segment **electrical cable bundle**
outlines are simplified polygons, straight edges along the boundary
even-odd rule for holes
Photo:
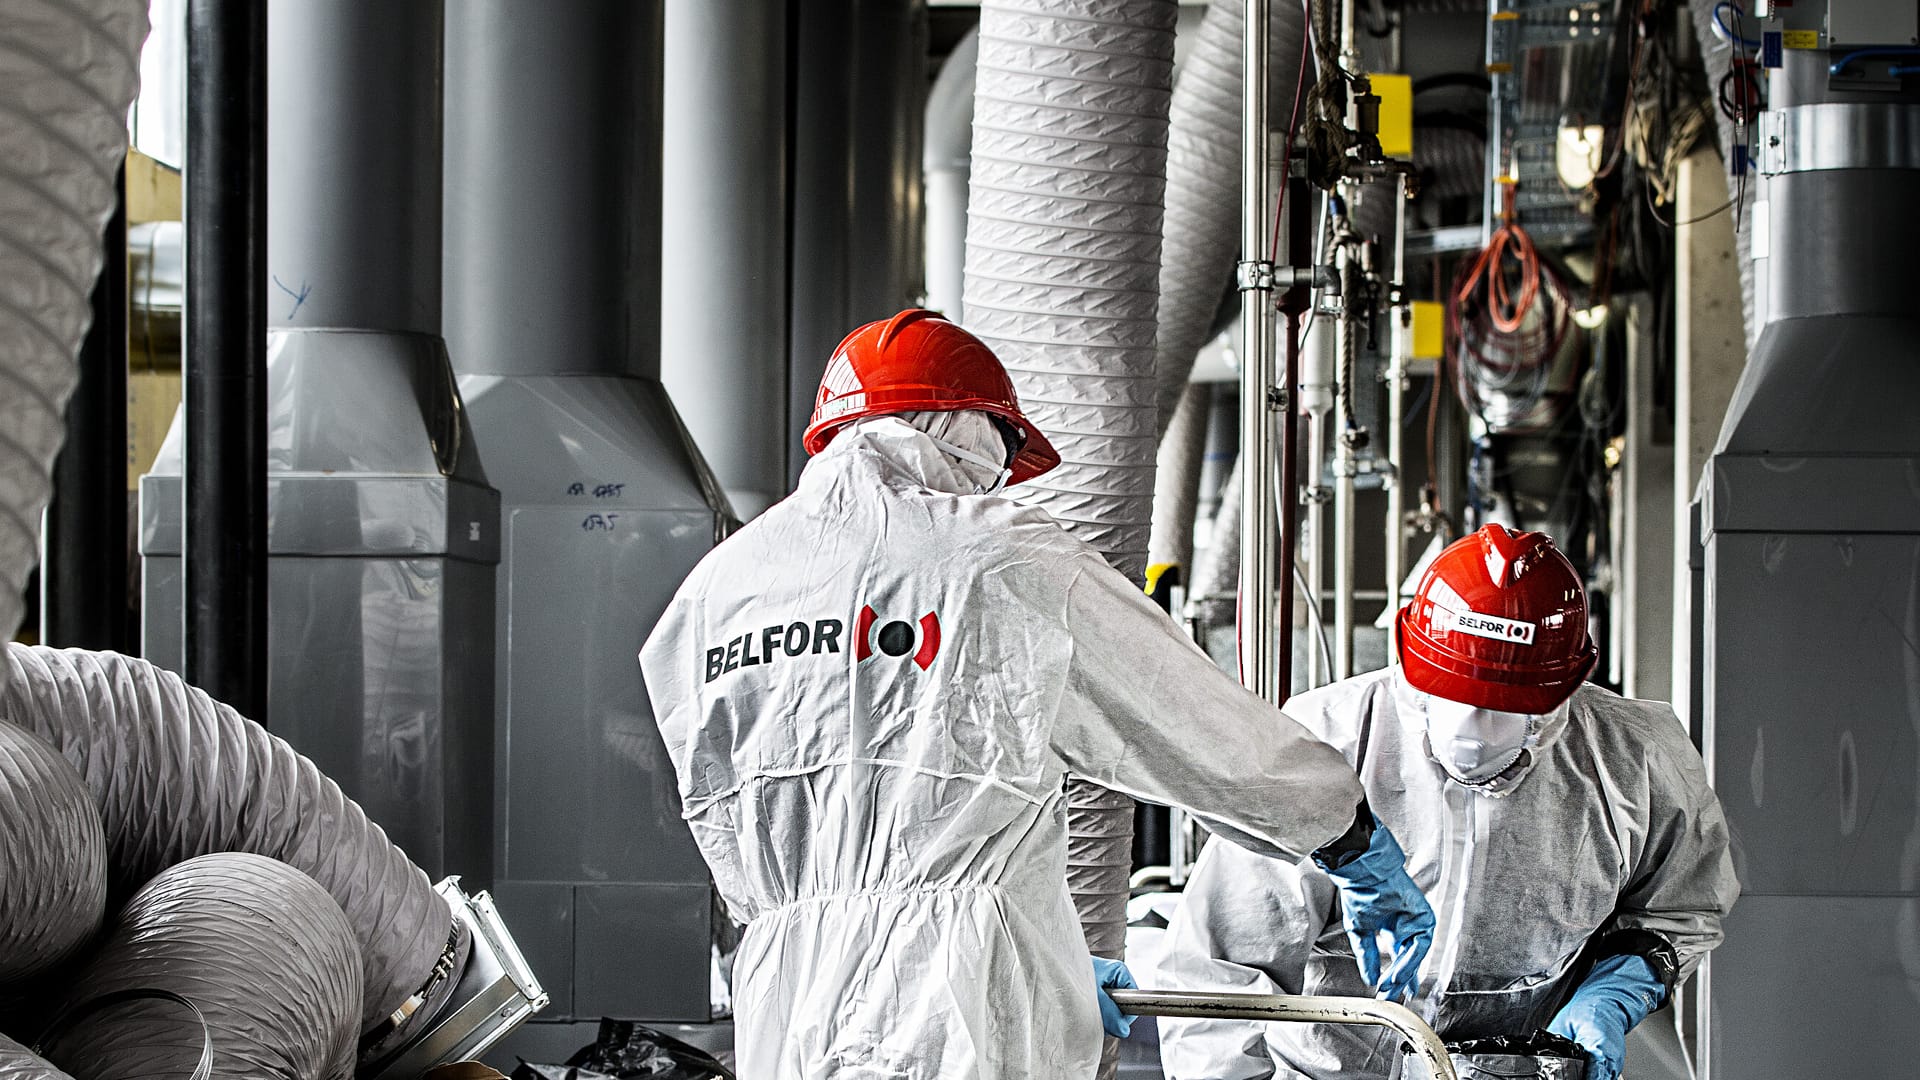
[[[1461,402],[1495,430],[1527,421],[1545,398],[1553,363],[1571,327],[1571,304],[1567,287],[1556,271],[1542,259],[1531,238],[1513,217],[1513,183],[1503,180],[1503,222],[1477,256],[1462,264],[1447,299],[1447,348]]]

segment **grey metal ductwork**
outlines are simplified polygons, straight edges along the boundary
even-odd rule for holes
[[[661,158],[663,7],[661,0],[465,0],[447,7],[446,332],[481,458],[501,494],[505,521],[495,635],[499,865],[492,892],[553,1002],[547,1020],[612,1017],[707,1021],[713,901],[707,869],[680,816],[673,767],[659,736],[635,657],[678,584],[731,523],[731,511],[661,384]]]
[[[1058,469],[1014,491],[1048,512],[1137,583],[1145,577],[1158,427],[1154,362],[1169,102],[1177,5],[1170,0],[1050,0],[1042,5],[989,0],[982,6],[964,302],[968,324],[994,348],[1012,375],[1026,413],[1052,438],[1064,461]],[[1133,811],[1131,800],[1084,781],[1068,781],[1068,882],[1092,953],[1113,957],[1124,952]]]
[[[1743,894],[1703,983],[1711,1024],[1700,1075],[1709,1079],[1820,1074],[1875,1076],[1909,1073],[1920,1045],[1911,1005],[1920,957],[1920,875],[1914,823],[1920,819],[1920,490],[1920,318],[1913,301],[1911,266],[1920,237],[1920,85],[1897,79],[1859,87],[1862,64],[1886,65],[1888,57],[1852,58],[1839,79],[1828,68],[1849,50],[1788,50],[1770,77],[1769,112],[1761,118],[1758,171],[1772,253],[1758,270],[1763,326],[1731,401],[1703,482],[1700,524],[1704,595],[1695,611],[1704,621],[1695,670],[1701,673],[1703,752],[1734,837]],[[1783,970],[1817,994],[1787,1001],[1767,989]]]
[[[0,1035],[0,1080],[74,1080],[70,1076],[17,1042]]]
[[[441,101],[442,7],[438,0],[268,0],[268,306],[269,694],[273,727],[391,829],[396,842],[435,877],[456,872],[484,885],[492,875],[493,619],[500,519],[497,493],[486,482],[441,337]],[[142,480],[143,653],[169,669],[181,670],[181,424],[177,421],[150,474]]]
[[[789,13],[785,4],[666,0],[662,177],[661,376],[741,520],[750,519],[786,494],[788,457],[800,450],[786,445],[789,326]]]
[[[8,723],[0,712],[0,988],[18,984],[52,968],[75,953],[94,935],[105,912],[107,891],[106,846],[99,815],[77,771],[54,748],[29,731]]]
[[[110,894],[124,897],[168,867],[212,851],[243,851],[278,859],[309,875],[332,895],[358,935],[366,996],[360,1027],[371,1032],[425,986],[431,991],[395,1034],[400,1039],[439,1008],[453,982],[432,979],[454,925],[452,912],[424,875],[340,789],[286,743],[168,672],[140,659],[112,654],[7,644],[0,670],[0,717],[43,737],[80,771],[105,827]],[[454,943],[454,972],[464,967],[468,945],[464,935]]]
[[[210,1042],[213,1076],[273,1080],[350,1080],[354,1073],[362,977],[353,930],[327,892],[301,872],[274,859],[246,853],[216,853],[194,858],[163,871],[133,896],[66,995],[65,1008],[75,1010],[72,1024],[59,1024],[45,1047],[49,1059],[84,1080],[127,1080],[191,1076]],[[111,994],[163,990],[192,1002],[192,1010],[175,1000],[143,998],[86,1009]]]
[[[5,49],[0,49],[0,640],[10,638],[22,619],[26,579],[37,563],[43,512],[51,495],[51,468],[65,438],[64,409],[77,381],[76,354],[91,319],[90,295],[102,264],[102,230],[115,208],[116,175],[127,146],[125,118],[138,81],[138,55],[149,28],[144,0],[95,0],[8,6]]]

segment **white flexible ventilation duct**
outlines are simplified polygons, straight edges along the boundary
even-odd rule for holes
[[[90,296],[102,264],[101,233],[115,206],[116,173],[127,148],[126,116],[137,86],[139,50],[148,30],[146,0],[27,0],[6,5],[0,44],[0,640],[10,638],[21,622],[26,579],[37,562],[40,523],[51,494],[50,469],[64,439],[64,408],[77,379],[76,354],[91,320]]]
[[[0,1080],[74,1080],[68,1075],[19,1044],[0,1034]]]
[[[19,984],[61,963],[88,941],[97,930],[105,912],[107,890],[106,847],[99,816],[78,772],[57,750],[32,733],[0,720],[0,989]]]
[[[1187,382],[1168,426],[1161,436],[1156,465],[1156,486],[1149,551],[1149,566],[1171,565],[1182,568],[1183,575],[1192,571],[1194,552],[1194,528],[1209,417],[1210,393],[1208,384]]]
[[[456,979],[438,977],[455,923],[451,910],[424,875],[336,785],[289,745],[173,674],[142,660],[113,654],[6,644],[0,671],[0,716],[43,737],[79,769],[105,826],[111,894],[124,896],[170,866],[213,851],[249,852],[280,860],[316,879],[344,911],[360,942],[365,990],[362,1031],[373,1032],[426,987],[425,997],[369,1057],[407,1038],[440,1007]],[[462,972],[471,942],[463,934],[455,943],[450,972]]]
[[[191,1076],[209,1041],[212,1049],[212,1076],[260,1080],[352,1080],[362,990],[355,934],[331,896],[310,878],[279,861],[245,853],[219,853],[192,859],[164,871],[134,895],[63,1001],[74,1023],[62,1023],[44,1048],[50,1060],[84,1080],[127,1080]],[[142,998],[85,1010],[110,994],[163,990],[192,1002],[193,1011],[176,1001]]]
[[[964,307],[968,324],[993,347],[1014,378],[1023,407],[1061,451],[1063,465],[1015,492],[1044,509],[1138,583],[1145,577],[1158,425],[1154,360],[1168,117],[1177,4],[1171,0],[987,0],[982,7],[969,206]],[[1115,958],[1124,951],[1133,810],[1129,799],[1083,781],[1068,782],[1068,881],[1091,951]]]

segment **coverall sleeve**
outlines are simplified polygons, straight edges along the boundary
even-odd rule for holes
[[[1305,865],[1268,858],[1217,840],[1206,845],[1165,938],[1157,974],[1166,989],[1255,994],[1304,994],[1305,970],[1314,943],[1325,933],[1336,890],[1327,876]],[[1252,1021],[1160,1018],[1161,1063],[1168,1080],[1265,1080],[1276,1075],[1276,1061],[1267,1044],[1268,1025]]]
[[[1648,748],[1649,790],[1649,820],[1646,847],[1603,935],[1619,934],[1630,940],[1635,933],[1654,935],[1671,947],[1676,964],[1673,983],[1685,979],[1723,938],[1721,922],[1740,894],[1730,855],[1728,828],[1719,802],[1708,781],[1702,760],[1669,714],[1659,735]],[[1635,952],[1631,947],[1610,951]]]
[[[1074,774],[1142,800],[1181,807],[1195,814],[1211,832],[1260,853],[1296,861],[1338,837],[1352,825],[1364,793],[1351,768],[1337,751],[1229,677],[1138,589],[1117,572],[1092,558],[1068,589],[1067,614],[1074,649],[1053,735],[1053,747]]]

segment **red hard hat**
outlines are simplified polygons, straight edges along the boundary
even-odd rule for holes
[[[1398,652],[1408,681],[1416,688],[1442,698],[1489,710],[1535,714],[1548,713],[1568,699],[1592,670],[1598,654],[1589,634],[1587,602],[1578,573],[1545,533],[1512,533],[1499,525],[1489,525],[1445,548],[1426,571],[1411,602],[1399,613]]]
[[[809,455],[821,452],[841,426],[861,418],[907,412],[979,410],[1002,419],[1023,433],[1024,441],[1010,464],[1012,485],[1048,472],[1060,463],[1059,455],[1041,431],[1022,414],[1010,377],[989,347],[965,329],[934,312],[910,308],[887,320],[868,323],[851,332],[837,347],[822,378],[812,417],[803,437]]]

